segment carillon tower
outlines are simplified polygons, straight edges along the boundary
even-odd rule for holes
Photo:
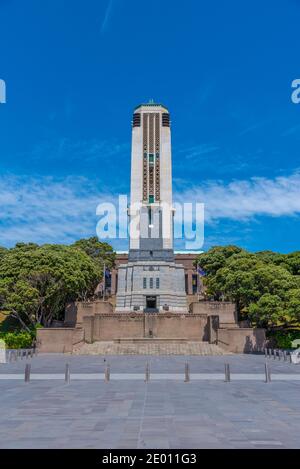
[[[139,106],[134,110],[132,125],[131,184],[129,215],[130,238],[128,264],[120,265],[118,272],[118,285],[116,311],[141,311],[150,312],[167,311],[186,312],[187,307],[186,302],[184,269],[181,265],[175,264],[173,248],[173,221],[174,211],[172,205],[172,174],[170,116],[166,106],[150,102]]]
[[[170,123],[170,116],[168,111],[164,106],[152,103],[137,106],[133,115],[132,132],[131,186],[131,202],[130,219],[131,223],[129,260],[146,260],[157,259],[173,261],[173,225],[172,192],[171,142]],[[139,227],[141,233],[135,233]]]

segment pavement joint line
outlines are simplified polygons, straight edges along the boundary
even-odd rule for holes
[[[190,373],[190,381],[208,380],[225,381],[224,373]],[[150,381],[163,380],[175,380],[184,381],[184,373],[151,373]],[[70,376],[71,381],[80,380],[104,380],[105,376],[105,373],[71,373]],[[243,380],[265,380],[265,373],[231,373],[231,380],[236,381]],[[110,380],[145,380],[145,373],[112,373],[110,376]],[[30,380],[65,380],[65,373],[31,373]],[[296,374],[290,373],[271,373],[271,381],[300,381],[300,373]],[[24,380],[24,373],[0,373],[0,380]]]

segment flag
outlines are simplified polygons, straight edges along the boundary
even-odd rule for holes
[[[206,274],[206,273],[202,268],[198,266],[197,269],[198,274],[201,276],[205,276]]]

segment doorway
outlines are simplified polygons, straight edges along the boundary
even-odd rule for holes
[[[146,310],[149,311],[156,311],[157,309],[157,297],[155,296],[146,296]]]

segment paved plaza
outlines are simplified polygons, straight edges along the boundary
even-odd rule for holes
[[[277,360],[268,359],[272,377],[276,378],[270,383],[264,383],[264,371],[265,357],[261,355],[242,355],[185,357],[179,356],[166,357],[150,356],[81,356],[45,354],[26,360],[0,365],[0,388],[1,392],[0,415],[0,448],[300,448],[300,366]],[[23,377],[26,362],[31,364],[31,382],[25,383]],[[70,364],[71,378],[70,384],[64,383],[64,372],[66,363]],[[229,363],[232,381],[224,382],[224,363]],[[189,361],[191,382],[184,382],[184,367]],[[108,362],[111,369],[111,379],[108,383],[104,381],[104,371]],[[144,377],[146,361],[150,366],[150,381],[145,384]]]

